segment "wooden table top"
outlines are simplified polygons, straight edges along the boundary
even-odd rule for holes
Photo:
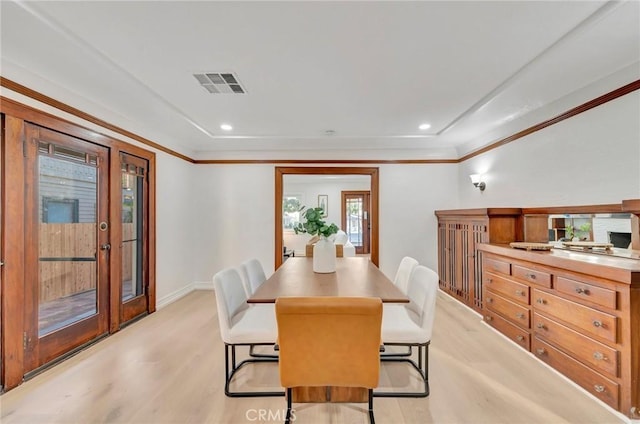
[[[336,272],[324,274],[313,272],[313,257],[293,257],[286,260],[280,268],[256,290],[254,294],[248,299],[248,303],[275,303],[275,299],[279,297],[304,296],[333,296],[356,297],[379,297],[384,303],[408,303],[409,299],[366,257],[356,257],[336,258]]]

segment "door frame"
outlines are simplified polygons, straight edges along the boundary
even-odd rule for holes
[[[371,179],[370,184],[370,190],[371,194],[370,199],[370,220],[371,224],[370,245],[370,257],[372,262],[379,267],[379,167],[275,167],[275,192],[274,196],[275,224],[275,245],[274,258],[275,270],[283,263],[283,247],[282,208],[283,186],[283,179],[284,175],[369,175]]]
[[[120,151],[149,160],[148,180],[149,199],[148,266],[148,313],[155,312],[156,296],[156,267],[155,206],[156,202],[155,153],[137,146],[72,122],[11,99],[2,97],[0,111],[4,116],[4,127],[0,146],[3,172],[1,182],[2,224],[3,230],[0,241],[4,257],[0,258],[5,264],[0,268],[3,284],[0,288],[1,337],[0,384],[6,391],[22,383],[24,376],[24,361],[23,334],[25,326],[23,314],[25,290],[24,284],[25,276],[24,250],[25,246],[25,208],[24,201],[25,191],[23,150],[26,122],[109,148],[110,154],[110,182],[109,194],[111,199],[120,199],[120,180],[119,157]],[[120,318],[120,302],[110,302],[109,315],[109,333],[117,332],[124,324]],[[120,261],[114,253],[109,258],[111,297],[118,288]],[[111,201],[109,211],[109,221],[114,224],[120,217],[120,203]],[[119,239],[120,226],[111,224],[110,242]]]

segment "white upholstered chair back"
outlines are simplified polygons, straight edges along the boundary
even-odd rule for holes
[[[249,296],[253,294],[257,289],[260,285],[266,281],[266,276],[263,268],[260,262],[256,259],[251,259],[240,264],[243,271],[246,282],[247,295]]]
[[[428,336],[429,341],[431,338],[435,313],[435,306],[437,294],[439,277],[437,273],[425,266],[419,265],[414,268],[409,281],[407,295],[411,301],[407,307],[418,316],[418,324]]]
[[[218,318],[222,340],[226,343],[233,343],[230,336],[230,330],[233,325],[235,316],[249,306],[246,302],[247,296],[240,274],[236,268],[227,268],[214,275],[213,280],[217,306]]]
[[[403,293],[407,294],[408,286],[410,277],[413,270],[418,265],[418,261],[411,257],[407,256],[402,259],[397,271],[393,282]]]

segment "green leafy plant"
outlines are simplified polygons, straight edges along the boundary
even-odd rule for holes
[[[572,225],[567,225],[565,228],[565,238],[571,240],[575,237],[581,240],[585,240],[589,237],[589,233],[591,229],[591,223],[583,223],[580,227],[576,228]]]
[[[574,235],[574,226],[572,225],[567,225],[565,228],[565,238],[569,240],[570,241],[573,239]]]
[[[323,209],[318,207],[316,208],[309,208],[304,213],[305,222],[299,223],[293,228],[296,234],[301,233],[307,233],[311,235],[317,235],[327,237],[338,232],[338,228],[334,223],[328,224],[322,219]],[[300,211],[304,210],[304,206]]]

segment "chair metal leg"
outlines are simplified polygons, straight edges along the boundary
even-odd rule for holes
[[[409,357],[412,355],[412,351],[411,346],[407,346],[407,351],[405,352],[396,352],[398,353],[391,352],[384,352],[379,355],[382,357]]]
[[[249,354],[251,357],[258,358],[278,358],[280,357],[276,354],[266,354],[256,353],[255,354],[254,349],[256,345],[250,345],[249,350]]]
[[[375,422],[373,410],[373,389],[369,389],[368,392],[368,411],[370,424],[375,424]]]
[[[429,341],[425,344],[413,344],[407,345],[411,351],[414,346],[418,348],[418,363],[411,359],[396,357],[381,357],[381,362],[405,362],[409,364],[420,373],[424,383],[424,391],[414,392],[394,392],[374,391],[373,396],[376,397],[397,397],[401,398],[406,397],[417,398],[428,397],[430,392],[428,380],[428,355]],[[391,343],[385,343],[385,345],[395,345]]]
[[[277,392],[261,391],[235,392],[230,390],[230,383],[237,371],[246,364],[262,362],[278,362],[278,359],[270,358],[258,358],[246,359],[237,364],[236,363],[236,345],[226,344],[225,342],[225,395],[229,397],[260,397],[283,396],[285,392],[279,391]],[[229,367],[230,363],[229,362],[231,359],[231,368]]]
[[[292,388],[287,388],[286,390],[287,406],[287,410],[285,420],[285,424],[289,424],[291,419],[292,403]]]

